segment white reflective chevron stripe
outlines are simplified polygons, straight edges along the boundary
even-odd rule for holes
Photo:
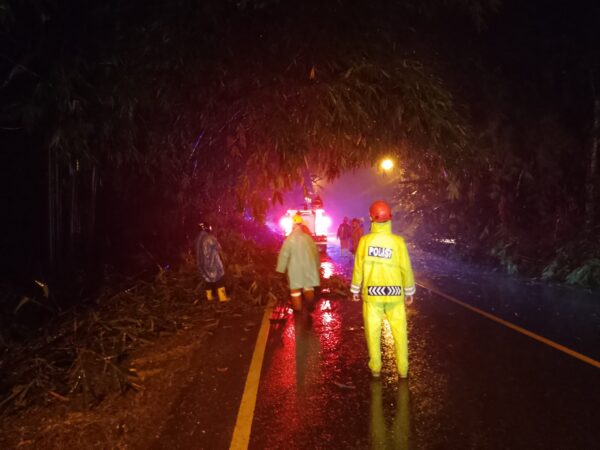
[[[401,296],[402,290],[401,286],[368,286],[367,290],[368,296]]]
[[[352,284],[350,289],[351,293],[356,294],[360,293],[360,286],[359,286]]]
[[[416,290],[417,289],[413,286],[411,287],[405,288],[405,295],[410,296],[415,294]]]

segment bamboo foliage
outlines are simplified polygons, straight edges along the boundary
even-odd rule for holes
[[[297,6],[297,18],[290,15],[281,2],[155,2],[152,6],[133,1],[124,6],[111,1],[83,11],[77,2],[37,1],[34,8],[4,0],[3,5],[9,33],[28,43],[11,49],[16,57],[2,71],[3,83],[12,89],[3,91],[2,121],[8,126],[23,127],[52,151],[52,158],[64,172],[75,161],[88,168],[79,183],[99,186],[99,198],[119,193],[118,201],[89,202],[85,197],[64,207],[77,209],[70,216],[82,215],[122,220],[119,211],[143,210],[136,227],[162,229],[189,221],[189,216],[213,212],[218,205],[229,213],[247,212],[260,219],[271,202],[297,182],[302,181],[305,170],[333,179],[344,170],[374,161],[381,154],[390,152],[417,159],[432,170],[455,167],[468,156],[465,124],[457,112],[450,92],[429,66],[401,51],[402,33],[420,13],[412,1],[382,3],[379,14],[362,2],[343,2],[348,14],[340,17],[335,5],[309,1]],[[51,228],[51,246],[62,247],[69,239],[59,239],[60,226]],[[59,192],[49,190],[50,217],[56,217]],[[378,25],[388,31],[365,41],[364,30]],[[462,7],[470,9],[481,3],[486,10],[492,2],[463,2]],[[111,210],[88,212],[91,205],[110,205]],[[171,220],[168,225],[161,221],[168,216]]]

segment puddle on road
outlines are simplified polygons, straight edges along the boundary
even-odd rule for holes
[[[322,261],[321,264],[322,278],[327,279],[331,278],[331,277],[335,272],[335,268],[334,264],[330,261]]]
[[[404,380],[400,382],[396,390],[396,394],[393,402],[384,401],[383,388],[381,380],[371,380],[370,385],[370,432],[371,448],[384,448],[405,449],[410,448],[410,432],[411,428],[410,411],[410,394],[408,386],[408,381]],[[392,408],[383,408],[389,404]]]

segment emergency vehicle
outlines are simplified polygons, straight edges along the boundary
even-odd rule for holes
[[[299,214],[303,220],[303,224],[310,232],[320,252],[325,253],[327,248],[327,236],[328,230],[332,223],[331,218],[326,215],[321,199],[318,196],[310,202],[310,206],[304,204],[302,209],[288,209],[285,215],[281,218],[279,223],[286,237],[290,234],[293,226],[293,219],[294,215]]]

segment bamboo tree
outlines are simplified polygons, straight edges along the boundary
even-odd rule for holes
[[[49,258],[55,265],[73,236],[65,233],[61,221],[74,226],[86,216],[125,220],[115,212],[132,210],[144,202],[148,216],[137,215],[138,226],[163,230],[174,225],[162,217],[178,217],[177,222],[186,222],[185,215],[206,213],[221,207],[232,215],[247,209],[260,218],[270,204],[264,198],[275,198],[302,178],[308,160],[312,171],[330,177],[370,161],[392,148],[414,159],[425,153],[425,164],[433,169],[453,165],[465,157],[465,127],[455,108],[451,94],[432,67],[408,56],[402,46],[402,35],[415,21],[448,11],[444,5],[421,10],[414,1],[380,2],[310,2],[290,6],[278,1],[211,1],[205,2],[171,1],[98,4],[84,12],[76,1],[4,2],[1,9],[9,33],[22,41],[9,68],[2,74],[4,82],[2,120],[11,125],[24,126],[51,149],[48,154],[48,188]],[[101,196],[121,192],[114,202],[101,202],[112,209],[96,212],[95,194],[80,189],[98,182]],[[455,2],[465,10],[489,11],[493,1]],[[67,169],[75,159],[86,169],[76,181]],[[364,39],[366,31],[380,27],[383,33]],[[267,24],[272,24],[272,33],[263,36]],[[75,28],[80,33],[76,43],[73,38]],[[65,201],[70,188],[73,201]],[[170,213],[156,214],[161,207]],[[341,5],[347,14],[339,15]],[[291,6],[297,15],[288,14]]]
[[[585,201],[585,231],[591,237],[594,233],[596,222],[598,203],[598,197],[597,193],[598,185],[598,156],[600,136],[600,96],[597,85],[596,74],[593,70],[590,74],[590,80],[593,104],[593,119],[591,133],[589,156],[587,166],[587,173],[585,185],[586,198]]]

